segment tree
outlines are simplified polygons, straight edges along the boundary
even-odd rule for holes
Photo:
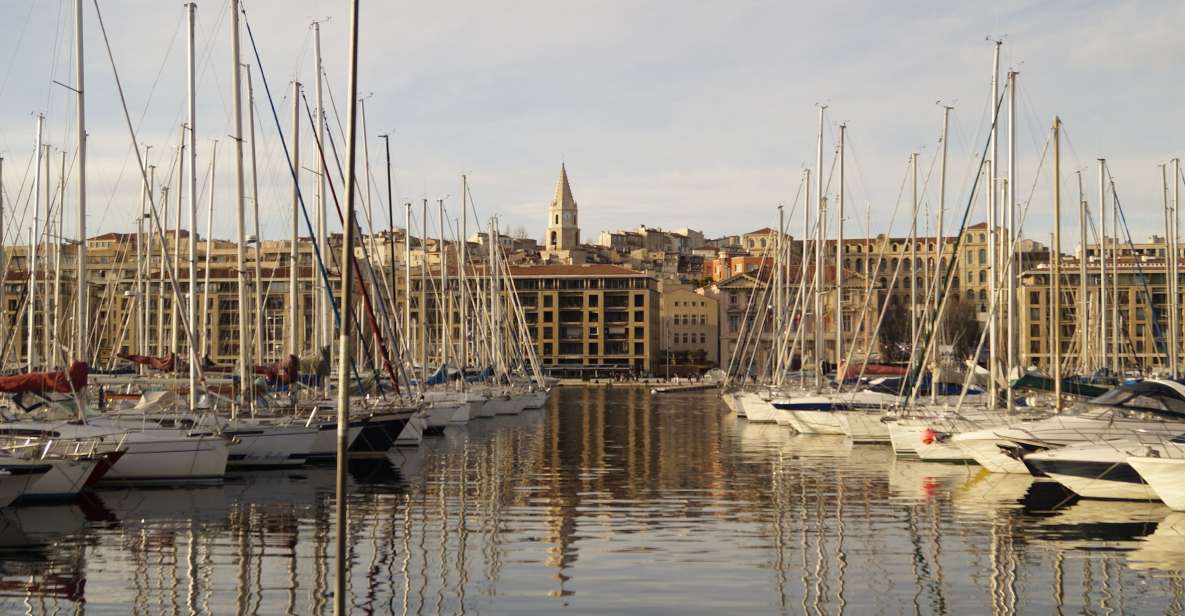
[[[900,303],[891,303],[887,309],[880,327],[878,336],[882,355],[887,362],[899,362],[908,360],[910,355],[911,339],[911,326],[909,314],[905,306]]]
[[[524,239],[528,239],[528,232],[524,225],[521,224],[514,228],[512,234],[512,238],[521,240]]]
[[[952,346],[954,357],[961,359],[970,357],[975,351],[982,333],[982,325],[977,319],[977,309],[975,303],[961,299],[949,303],[944,314],[942,332],[944,341]]]

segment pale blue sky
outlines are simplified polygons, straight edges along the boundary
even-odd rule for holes
[[[380,132],[392,132],[397,202],[447,196],[454,213],[462,171],[467,173],[482,217],[498,212],[508,229],[521,225],[540,238],[561,159],[567,162],[586,240],[602,229],[647,226],[701,228],[711,235],[742,232],[772,223],[777,202],[793,203],[804,163],[814,165],[816,102],[828,103],[828,159],[839,121],[848,123],[848,235],[863,233],[868,208],[874,232],[886,230],[911,151],[920,151],[924,176],[938,145],[942,101],[953,105],[947,225],[960,213],[987,123],[992,35],[1005,36],[1002,68],[1020,68],[1018,197],[1028,196],[1052,116],[1061,114],[1068,138],[1063,147],[1067,217],[1077,205],[1072,171],[1084,168],[1089,200],[1095,203],[1095,157],[1109,157],[1137,239],[1160,229],[1160,163],[1185,152],[1185,86],[1179,67],[1185,55],[1185,2],[1167,0],[1142,2],[552,2],[450,3],[364,2],[359,92],[366,93],[372,169],[383,191]],[[33,149],[33,113],[47,112],[49,142],[72,149],[72,94],[50,81],[72,82],[70,0],[7,0],[0,5],[0,142],[8,200],[15,200]],[[182,2],[131,0],[100,2],[134,118],[143,117],[141,142],[154,144],[153,160],[170,157],[184,113],[185,53]],[[140,190],[91,0],[85,0],[91,230],[131,230]],[[291,112],[287,85],[293,77],[313,81],[310,20],[322,19],[328,82],[344,117],[347,2],[246,0],[285,132]],[[215,234],[233,235],[228,3],[198,2],[199,169],[208,169],[211,138],[219,138]],[[265,238],[281,236],[290,227],[289,184],[262,86],[257,80],[261,206]],[[1050,230],[1048,166],[1037,181],[1026,234],[1044,240]],[[1065,248],[1077,241],[1077,220],[1067,220]],[[5,218],[19,217],[24,204],[17,202]],[[893,229],[902,233],[908,223],[900,213]],[[244,30],[243,61],[253,60]],[[312,181],[303,185],[311,206]]]

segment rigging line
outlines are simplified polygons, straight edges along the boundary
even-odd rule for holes
[[[29,8],[27,12],[15,45],[9,57],[9,61],[3,78],[0,82],[0,100],[2,100],[7,88],[16,60],[20,55],[20,51],[30,24],[33,11],[37,4],[36,2],[28,2]]]
[[[924,334],[919,335],[918,340],[925,340],[924,346],[929,346],[931,338],[934,334],[937,321],[941,318],[948,296],[945,292],[950,286],[958,266],[967,223],[974,205],[974,198],[979,187],[982,174],[976,174],[960,224],[957,238],[954,245],[951,259],[944,283],[936,298],[937,307],[935,316],[928,320],[923,320],[923,326]],[[916,396],[917,388],[920,384],[923,365],[925,357],[915,353],[915,349],[911,349],[910,369],[907,374],[906,382],[909,376],[913,376],[918,380],[911,397]],[[1003,91],[996,102],[992,120],[993,128],[998,122],[999,114],[1005,94]],[[981,160],[985,158],[993,140],[989,138],[984,141],[983,149],[980,156]]]
[[[280,120],[274,102],[258,50],[245,6],[240,1],[240,9],[248,36],[268,101],[291,176],[294,182],[294,188],[299,202],[302,215],[310,238],[317,237],[310,218],[299,182],[298,170],[293,166],[292,159]],[[331,280],[317,241],[311,241],[318,268],[320,272],[329,304],[332,309],[336,325],[342,328],[342,317],[334,294]],[[356,382],[361,388],[364,384],[352,357],[341,359],[349,362]]]
[[[1159,312],[1152,300],[1152,295],[1149,288],[1148,277],[1144,272],[1139,260],[1134,260],[1141,286],[1143,297],[1151,312],[1151,321],[1156,347],[1160,354],[1168,356],[1167,343],[1162,328],[1160,327]],[[1128,246],[1134,251],[1135,247],[1128,224],[1125,211],[1120,200],[1113,177],[1110,186],[1115,210],[1118,214]],[[1110,176],[1109,163],[1105,163],[1108,169],[1108,176]]]
[[[122,85],[99,5],[99,0],[93,0],[98,22],[113,75],[127,129],[132,142],[136,144],[136,135],[131,119]],[[147,200],[152,212],[154,229],[161,244],[165,245],[165,233],[160,224],[155,198],[150,192]],[[181,313],[180,322],[184,328],[191,353],[196,357],[197,343],[187,314]],[[173,301],[179,304],[182,296],[176,277],[171,268],[163,268],[168,275]],[[147,170],[141,157],[139,147],[134,147],[143,182],[147,183]],[[200,361],[194,361],[191,356],[191,364],[196,366],[197,377],[204,387],[206,384],[205,375]]]
[[[136,125],[136,131],[142,130],[143,125],[166,67],[172,55],[183,22],[184,12],[180,12],[169,43],[153,81]],[[106,219],[115,200],[131,157],[131,148],[139,146],[132,143],[125,152],[124,159],[111,191],[100,215],[100,219]]]
[[[399,388],[397,379],[391,366],[390,354],[374,313],[373,307],[358,260],[352,249],[350,258],[363,301],[363,307],[373,330],[372,334],[380,348],[388,375],[392,380],[397,394]],[[332,178],[326,177],[327,183],[336,209],[343,228],[348,224],[358,227],[357,219],[346,221]],[[361,343],[364,347],[366,355],[373,356],[372,352],[362,328],[362,323],[357,321],[356,326]],[[327,166],[324,146],[314,133],[313,142],[323,164]],[[367,242],[361,240],[359,244],[368,263],[373,263],[366,246]],[[336,148],[333,144],[331,133],[329,134],[330,144],[340,168],[340,162],[337,158]],[[311,124],[313,120],[311,112],[308,108],[306,99],[306,111]]]

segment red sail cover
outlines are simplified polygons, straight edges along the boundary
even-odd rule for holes
[[[0,392],[7,393],[45,393],[49,392],[70,393],[85,389],[88,382],[89,367],[87,363],[75,361],[67,370],[52,372],[33,372],[0,377]]]
[[[289,355],[284,359],[274,364],[265,366],[256,366],[253,371],[257,374],[264,375],[271,384],[289,384],[294,382],[298,379],[300,362],[299,358],[294,355]]]
[[[118,353],[117,357],[127,360],[140,365],[145,365],[157,370],[164,371],[173,371],[176,367],[176,354],[171,352],[164,356],[155,356],[137,355],[125,353]]]
[[[864,376],[905,376],[908,371],[908,367],[892,365],[869,363],[863,365],[855,362],[851,365],[852,371],[851,377],[855,378],[860,374],[862,369]],[[838,376],[837,380],[842,381],[848,377],[846,364],[841,363],[838,371]]]

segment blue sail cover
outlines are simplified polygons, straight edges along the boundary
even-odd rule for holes
[[[431,375],[425,380],[425,384],[430,385],[435,385],[444,384],[448,381],[447,374],[447,366],[443,365],[439,369]]]

